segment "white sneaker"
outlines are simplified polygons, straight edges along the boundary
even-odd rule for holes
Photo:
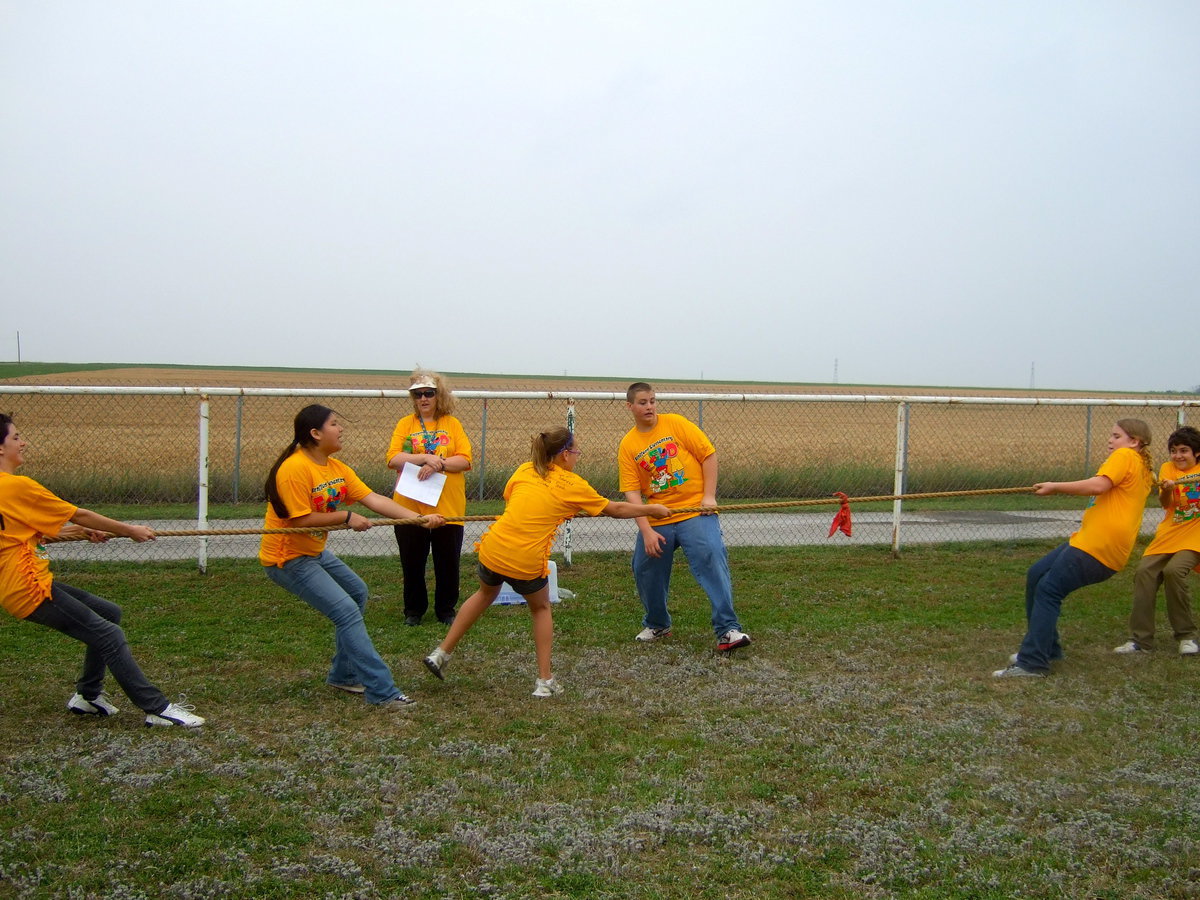
[[[195,728],[205,724],[205,719],[193,713],[194,706],[190,704],[176,703],[170,703],[165,709],[156,714],[147,714],[145,720],[145,726],[169,727],[175,725],[187,728]]]
[[[724,652],[748,645],[752,642],[750,636],[736,629],[731,629],[718,639],[718,643],[717,648],[719,652]]]
[[[1113,652],[1119,654],[1131,654],[1149,652],[1135,641],[1132,640],[1114,648]]]
[[[80,715],[109,716],[115,715],[120,711],[109,700],[106,693],[101,692],[98,697],[88,702],[80,693],[74,694],[67,703],[67,708],[73,713]]]
[[[444,680],[444,670],[450,659],[450,654],[446,653],[439,647],[433,650],[423,661],[427,669],[436,677],[440,680]]]
[[[653,642],[661,639],[670,636],[671,632],[670,627],[657,629],[646,627],[636,635],[636,640],[642,642]]]
[[[1195,639],[1186,639],[1179,642],[1179,652],[1180,656],[1193,655],[1200,653],[1200,646]]]
[[[549,679],[545,679],[537,678],[532,696],[542,698],[548,697],[559,694],[563,692],[563,688],[553,676]]]

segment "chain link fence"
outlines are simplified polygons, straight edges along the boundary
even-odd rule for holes
[[[899,546],[906,543],[1060,538],[1077,528],[1083,503],[1022,495],[853,503],[855,497],[1029,487],[1037,481],[1078,479],[1092,474],[1107,454],[1106,441],[1113,422],[1122,417],[1142,418],[1151,426],[1155,463],[1166,458],[1165,437],[1200,406],[1200,400],[1166,400],[685,393],[659,392],[658,411],[680,413],[702,426],[717,447],[720,461],[719,500],[723,507],[806,499],[830,500],[829,505],[722,512],[722,528],[729,546],[822,543]],[[73,503],[161,529],[220,530],[260,527],[264,508],[263,481],[272,462],[290,440],[294,414],[315,401],[335,408],[347,426],[341,458],[380,494],[391,495],[395,477],[384,457],[396,422],[413,409],[406,391],[242,388],[63,387],[0,385],[0,409],[12,414],[30,446],[22,471]],[[474,446],[474,467],[467,475],[468,516],[499,514],[503,487],[513,470],[528,458],[532,434],[572,420],[583,455],[578,471],[603,495],[619,500],[616,446],[631,424],[623,393],[459,391],[457,414]],[[164,537],[153,543],[54,543],[51,553],[57,560],[192,559],[248,558],[257,555],[258,536]],[[635,531],[631,521],[576,519],[569,524],[571,552],[632,549]],[[396,551],[390,527],[360,533],[334,532],[329,548],[346,555],[390,555]],[[839,490],[852,498],[853,536],[828,535]],[[469,552],[487,522],[470,522],[464,547]],[[1144,530],[1153,530],[1160,513],[1148,507]]]

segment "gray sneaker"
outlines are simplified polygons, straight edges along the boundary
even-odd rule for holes
[[[383,703],[378,704],[378,708],[389,712],[395,712],[406,709],[415,704],[415,700],[402,693],[397,696]]]
[[[1016,664],[1012,664],[1005,668],[1000,670],[996,670],[992,673],[994,677],[1001,678],[1024,677],[1034,677],[1038,678],[1045,677],[1045,673],[1032,671],[1024,668]]]
[[[80,715],[89,715],[105,717],[116,715],[120,710],[110,702],[106,693],[102,692],[92,701],[87,700],[79,693],[74,694],[67,703],[67,708],[73,713]]]

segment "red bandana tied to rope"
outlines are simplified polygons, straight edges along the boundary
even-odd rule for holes
[[[835,515],[829,531],[828,536],[831,537],[838,531],[842,531],[845,535],[850,536],[852,532],[851,513],[847,495],[842,492],[835,492],[834,496],[840,498],[841,503],[839,509]]]

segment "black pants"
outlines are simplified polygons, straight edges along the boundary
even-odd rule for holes
[[[102,691],[106,668],[137,707],[148,713],[158,714],[168,706],[168,699],[146,677],[134,659],[119,623],[122,609],[116,604],[56,580],[51,584],[51,597],[44,601],[27,617],[28,621],[51,628],[82,642],[86,645],[83,667],[75,688],[85,700],[94,700]]]
[[[427,529],[412,525],[394,525],[403,576],[404,616],[423,616],[428,608],[428,596],[425,577],[426,563],[432,549],[435,588],[434,595],[434,611],[439,620],[454,616],[459,597],[460,561],[465,527],[457,524],[448,524],[434,529]]]

